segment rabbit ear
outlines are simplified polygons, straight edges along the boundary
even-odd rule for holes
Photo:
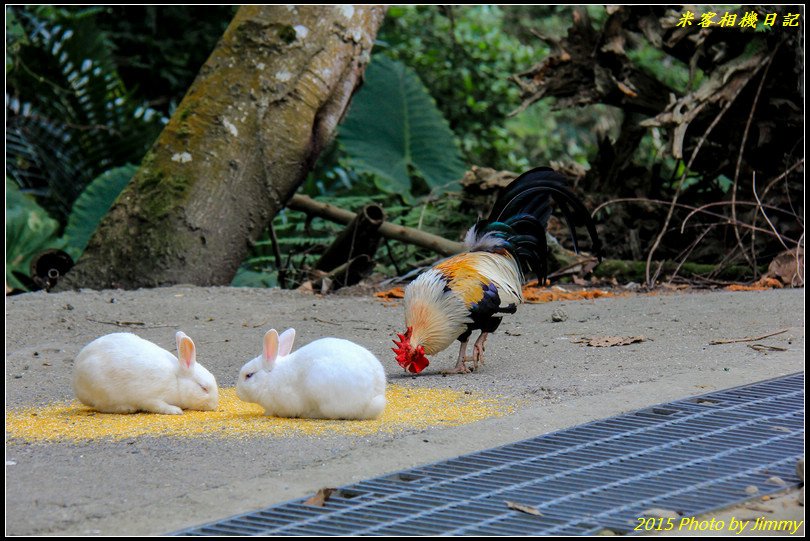
[[[289,328],[280,335],[279,340],[279,356],[283,357],[289,355],[292,350],[295,337],[295,331],[293,328]]]
[[[196,361],[196,348],[191,338],[181,331],[176,333],[176,341],[177,345],[178,359],[180,366],[186,370],[190,370],[194,365]]]
[[[279,346],[279,337],[277,332],[275,329],[271,329],[265,334],[263,344],[263,366],[268,369],[271,368],[278,356]]]

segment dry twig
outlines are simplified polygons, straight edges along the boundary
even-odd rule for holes
[[[753,341],[756,341],[773,336],[787,332],[790,329],[784,329],[779,331],[778,331],[761,336],[757,337],[748,337],[736,339],[726,339],[714,340],[708,343],[710,345],[716,345],[734,343]]]
[[[725,205],[729,205],[731,202],[716,202],[696,207],[680,203],[675,204],[676,207],[693,210],[685,219],[684,223],[697,212],[710,216],[727,220],[717,225],[734,225],[755,230],[766,234],[773,235],[771,230],[754,226],[743,222],[732,222],[728,217],[721,214],[707,211],[703,209],[712,206]],[[592,214],[593,215],[602,208],[614,203],[631,202],[649,203],[667,205],[673,204],[671,201],[641,198],[617,198],[605,202],[596,207]],[[757,203],[749,202],[737,202],[738,206],[744,204],[753,206]],[[784,210],[777,207],[769,206],[768,208],[785,212]],[[792,242],[799,242],[789,238],[787,239]],[[681,233],[686,227],[682,225]]]
[[[152,328],[163,328],[174,327],[174,325],[165,325],[161,324],[153,325],[147,325],[146,323],[137,321],[110,321],[98,320],[88,317],[86,317],[87,320],[93,322],[118,326],[121,327],[129,327]]]
[[[778,232],[770,219],[766,213],[756,190],[756,172],[752,172],[752,191],[757,203],[757,210],[761,212],[766,221],[773,231],[775,235],[784,248],[788,251],[789,247],[785,243],[782,237]],[[754,234],[752,231],[752,256],[753,258]]]
[[[762,344],[749,344],[746,346],[753,349],[756,351],[787,351],[787,348]]]

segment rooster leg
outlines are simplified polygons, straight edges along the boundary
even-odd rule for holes
[[[447,370],[442,373],[448,374],[469,373],[470,369],[466,367],[465,362],[468,358],[466,356],[466,351],[468,343],[468,341],[461,342],[458,359],[457,363],[453,369]]]
[[[477,369],[479,362],[483,367],[484,363],[484,359],[485,343],[489,333],[482,331],[480,335],[474,344],[472,361],[473,359],[473,370]]]

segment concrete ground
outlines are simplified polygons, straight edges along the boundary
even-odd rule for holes
[[[507,318],[488,343],[488,361],[479,373],[443,377],[438,371],[453,366],[456,346],[434,358],[425,373],[417,377],[404,375],[388,349],[395,332],[404,332],[402,304],[387,304],[371,297],[317,296],[289,291],[179,287],[148,290],[24,294],[6,299],[6,413],[25,406],[43,406],[73,399],[70,381],[73,358],[84,345],[100,335],[128,329],[171,350],[175,330],[182,329],[198,343],[199,359],[225,388],[235,385],[240,365],[260,352],[261,335],[268,328],[296,327],[298,347],[323,335],[350,338],[376,353],[386,367],[389,382],[401,385],[456,389],[498,397],[516,407],[512,414],[455,427],[427,427],[361,436],[348,435],[225,437],[136,437],[120,441],[32,442],[6,435],[6,534],[11,535],[138,535],[161,534],[307,495],[325,486],[335,486],[511,442],[642,407],[804,370],[804,290],[717,292],[622,297],[521,306],[517,314]],[[625,346],[597,348],[574,342],[582,336],[646,336],[646,341]],[[759,336],[785,329],[784,333],[759,341],[785,351],[758,351],[748,346],[754,342],[708,345],[711,340]],[[550,313],[559,307],[568,319],[553,323]],[[113,322],[139,322],[144,324],[122,328]],[[803,519],[803,508],[794,505],[793,512]]]

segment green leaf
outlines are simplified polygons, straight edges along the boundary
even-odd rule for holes
[[[69,217],[64,236],[67,243],[66,250],[76,262],[79,258],[99,224],[137,170],[137,166],[129,164],[124,166],[112,169],[102,174],[92,181],[79,196],[75,202]]]
[[[231,287],[258,287],[263,288],[278,287],[276,272],[256,272],[240,266],[231,283]]]
[[[17,54],[21,43],[27,43],[27,37],[25,31],[15,15],[13,10],[6,6],[6,70],[5,72],[7,76],[14,67]]]
[[[733,184],[733,181],[724,175],[719,175],[716,180],[717,184],[724,193],[728,193],[731,188]]]
[[[15,183],[6,177],[6,284],[11,287],[19,289],[25,289],[24,285],[13,275],[14,270],[29,277],[31,259],[36,255],[48,249],[62,247],[62,242],[55,237],[59,226],[58,222],[52,218],[32,199],[23,194]]]
[[[355,97],[347,118],[339,131],[339,140],[351,157],[351,163],[356,169],[375,174],[377,187],[386,192],[402,194],[406,198],[413,195],[414,188],[413,177],[417,176],[424,180],[430,190],[437,193],[459,188],[458,183],[466,170],[451,130],[433,100],[415,72],[400,62],[376,55],[366,70],[364,86]]]

